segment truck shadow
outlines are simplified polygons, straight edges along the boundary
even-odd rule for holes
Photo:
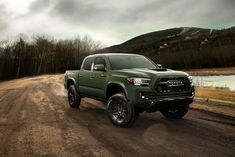
[[[145,113],[141,114],[134,125],[130,128],[123,128],[114,126],[109,120],[107,116],[104,108],[100,108],[96,105],[82,105],[80,110],[68,109],[67,115],[73,118],[77,124],[86,127],[89,134],[100,143],[113,154],[120,156],[124,155],[128,156],[144,156],[146,152],[151,156],[156,156],[157,149],[159,149],[164,145],[171,147],[169,141],[173,141],[177,145],[178,142],[181,146],[183,145],[189,149],[194,146],[190,143],[195,143],[195,148],[202,141],[208,141],[212,143],[216,141],[218,137],[224,137],[218,141],[222,144],[232,140],[229,138],[223,136],[225,136],[222,132],[218,131],[214,125],[210,125],[211,122],[205,123],[201,120],[196,118],[191,118],[194,111],[190,110],[188,114],[190,115],[180,120],[166,120],[159,112],[153,113]],[[137,152],[135,148],[141,148]],[[176,155],[170,153],[172,155]]]
[[[161,112],[147,113],[141,113],[135,123],[131,128],[124,128],[113,126],[113,125],[109,120],[107,116],[105,106],[100,106],[100,104],[93,104],[87,103],[89,104],[82,104],[79,109],[68,108],[67,112],[67,116],[71,117],[76,120],[77,120],[78,124],[82,121],[86,122],[87,126],[91,127],[89,128],[95,127],[93,128],[104,126],[110,128],[116,128],[120,130],[139,130],[143,131],[153,126],[154,125],[155,126],[159,124],[164,124],[167,128],[171,129],[172,124],[176,127],[188,126],[189,123],[191,127],[192,126],[195,125],[195,127],[199,125],[201,125],[201,123],[199,124],[195,121],[191,119],[187,119],[187,114],[185,118],[178,120],[168,120],[163,117],[160,113]],[[188,115],[189,114],[194,111],[189,111]]]

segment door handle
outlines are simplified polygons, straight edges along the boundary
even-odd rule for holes
[[[104,77],[105,77],[105,74],[103,73],[99,76]]]
[[[81,75],[79,75],[79,77],[84,77]]]
[[[95,77],[93,76],[89,77],[92,79]]]

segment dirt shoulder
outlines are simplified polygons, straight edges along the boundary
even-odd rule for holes
[[[202,110],[208,112],[214,113],[226,116],[235,118],[235,92],[231,91],[228,89],[224,88],[204,87],[196,87],[196,97],[195,97],[193,105],[191,106],[193,109]]]
[[[191,105],[191,109],[201,110],[207,112],[215,114],[218,114],[218,116],[227,117],[227,118],[235,120],[235,103],[231,103],[216,101],[212,100],[208,101],[203,99],[199,99],[195,98],[194,101],[195,102]]]

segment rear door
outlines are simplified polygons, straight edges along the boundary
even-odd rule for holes
[[[91,82],[92,76],[91,78],[92,70],[91,72],[94,60],[94,57],[88,57],[87,59],[86,57],[81,67],[81,69],[79,73],[79,93],[83,94],[81,95],[85,95],[89,96],[93,95],[93,90],[91,86]]]

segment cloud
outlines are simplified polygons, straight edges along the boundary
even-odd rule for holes
[[[3,18],[8,13],[6,7],[0,10],[0,27],[6,30],[16,32],[21,32],[42,33],[40,32],[50,33],[58,37],[72,37],[78,34],[87,34],[108,44],[113,44],[122,42],[140,34],[174,27],[189,26],[211,28],[221,28],[233,26],[235,25],[235,14],[234,10],[235,4],[234,0],[182,0],[128,0],[64,0],[27,0],[29,5],[28,10],[25,14],[17,17],[15,21],[5,20]],[[9,4],[7,3],[14,0],[5,1],[5,6]],[[12,25],[12,27],[7,26]]]
[[[7,29],[8,25],[9,25],[7,17],[8,17],[8,13],[7,13],[4,5],[2,4],[0,4],[0,34],[4,34],[4,33]]]
[[[62,20],[77,26],[80,27],[90,28],[90,30],[99,31],[103,33],[112,34],[121,40],[125,40],[136,35],[150,31],[154,31],[160,29],[183,26],[192,26],[216,28],[221,28],[235,24],[234,1],[230,0],[197,0],[199,1],[179,0],[175,1],[171,0],[153,0],[145,1],[147,0],[130,1],[122,0],[118,1],[102,0],[103,1],[95,0],[90,0],[86,1],[80,0],[57,0],[51,12],[51,15]]]
[[[52,1],[53,0],[36,0],[31,3],[29,8],[31,13],[37,12],[35,13],[42,11],[44,11],[44,9],[48,8],[50,5]]]
[[[113,0],[110,4],[111,1],[107,0],[99,1],[86,1],[78,0],[80,1],[74,0],[59,0],[55,3],[54,7],[51,12],[51,15],[58,17],[68,22],[70,22],[76,25],[78,24],[81,26],[91,27],[106,28],[110,26],[113,26],[117,24],[121,25],[127,16],[127,15],[122,7],[118,7],[118,5]]]

